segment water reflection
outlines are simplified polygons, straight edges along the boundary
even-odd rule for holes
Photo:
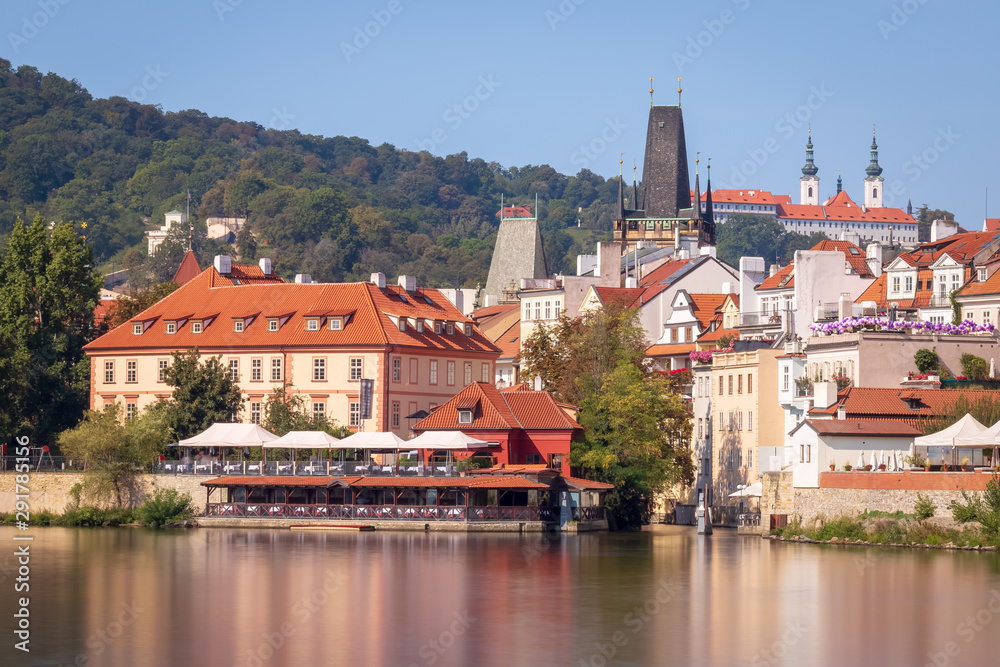
[[[603,665],[844,665],[923,665],[953,641],[958,651],[946,664],[994,665],[1000,645],[1000,614],[988,611],[994,590],[1000,612],[1000,556],[973,553],[844,548],[775,543],[719,532],[707,540],[686,527],[656,527],[640,533],[563,536],[472,535],[425,533],[293,533],[289,531],[206,529],[182,532],[118,529],[35,529],[31,566],[32,660],[15,664],[68,665],[86,655],[90,665],[121,667],[140,665]],[[980,632],[959,625],[985,608],[991,617]],[[11,619],[13,595],[4,594],[2,615]],[[0,537],[10,543],[14,530],[0,527]]]

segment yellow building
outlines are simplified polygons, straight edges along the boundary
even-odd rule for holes
[[[729,494],[735,492],[740,484],[751,484],[758,481],[758,447],[781,447],[784,443],[784,415],[778,400],[778,356],[783,354],[783,349],[760,348],[752,351],[717,354],[713,356],[711,377],[712,411],[709,422],[712,433],[712,505],[718,507],[731,506]]]
[[[438,406],[473,381],[493,382],[498,348],[438,290],[416,288],[412,277],[400,276],[400,286],[386,286],[383,274],[374,274],[372,282],[340,283],[286,282],[271,273],[269,261],[262,260],[260,266],[231,265],[228,257],[216,257],[216,264],[147,310],[86,346],[91,362],[91,409],[114,403],[123,404],[127,417],[153,402],[170,398],[171,388],[164,380],[173,352],[198,348],[203,357],[220,356],[246,399],[239,421],[260,423],[265,401],[278,387],[303,397],[309,409],[355,429],[361,425],[360,379],[374,380],[371,418],[364,420],[364,430],[391,430],[404,437],[416,419],[406,416]]]

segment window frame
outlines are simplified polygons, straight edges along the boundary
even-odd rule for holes
[[[283,382],[284,373],[283,372],[283,357],[271,357],[270,372],[270,382]]]
[[[229,358],[228,363],[229,377],[232,382],[239,382],[240,376],[240,362],[239,358]]]
[[[263,382],[263,358],[261,357],[251,358],[251,375],[250,382]]]
[[[313,357],[312,362],[312,378],[313,382],[327,382],[327,361],[326,357]]]
[[[126,359],[126,378],[125,380],[126,384],[137,384],[137,375],[138,361],[135,359]]]
[[[111,359],[104,359],[104,384],[115,384],[115,360]]]
[[[349,372],[348,381],[353,382],[359,382],[363,377],[364,364],[363,357],[359,356],[349,357]]]

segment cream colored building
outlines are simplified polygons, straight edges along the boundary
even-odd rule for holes
[[[713,358],[711,377],[711,419],[707,420],[712,430],[711,436],[712,506],[731,506],[729,494],[735,492],[740,484],[751,484],[758,481],[758,448],[762,446],[784,446],[784,415],[778,400],[778,356],[784,353],[783,349],[762,348],[753,351],[716,354]]]
[[[310,412],[324,415],[354,429],[390,430],[405,438],[416,418],[406,419],[419,410],[429,411],[474,381],[493,382],[498,349],[437,290],[417,289],[412,278],[400,277],[400,286],[386,286],[384,276],[375,273],[372,283],[312,283],[300,276],[301,282],[287,283],[271,273],[269,265],[253,266],[232,265],[227,258],[216,258],[216,264],[147,310],[86,346],[91,359],[91,408],[98,409],[110,403],[122,403],[127,417],[172,393],[164,378],[173,352],[198,348],[203,357],[217,356],[238,383],[245,400],[239,421],[260,422],[266,400],[279,387],[303,397]],[[361,420],[360,379],[374,380],[370,419]]]

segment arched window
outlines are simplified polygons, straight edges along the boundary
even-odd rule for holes
[[[878,196],[878,192],[877,188],[873,188],[872,192],[872,196],[873,198],[877,198]]]
[[[811,185],[809,188],[808,186],[808,197],[810,197],[810,199],[813,195],[813,189]]]

